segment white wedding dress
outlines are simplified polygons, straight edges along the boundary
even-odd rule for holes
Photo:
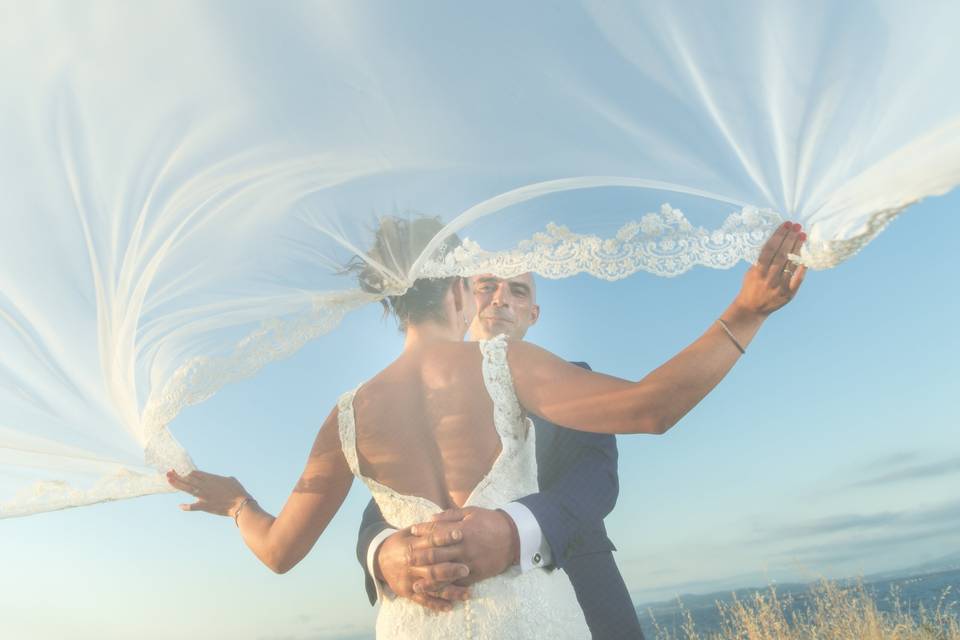
[[[451,612],[433,612],[405,598],[383,599],[377,620],[376,633],[378,640],[411,639],[510,639],[525,640],[533,638],[590,638],[590,633],[570,582],[564,571],[535,569],[522,574],[517,566],[506,572],[473,585],[469,601],[455,604]],[[464,505],[495,509],[521,497],[538,491],[534,428],[518,402],[506,357],[507,342],[503,336],[480,343],[484,384],[494,405],[494,424],[503,448],[486,475],[474,488]],[[345,457],[353,474],[367,485],[388,523],[400,528],[423,522],[444,509],[426,498],[402,494],[360,473],[356,447],[356,428],[353,409],[354,390],[342,395],[338,402],[340,436]]]

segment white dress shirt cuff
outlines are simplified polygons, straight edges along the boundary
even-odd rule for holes
[[[387,584],[377,580],[376,575],[374,561],[375,563],[376,553],[382,543],[391,535],[397,531],[396,529],[386,528],[377,535],[371,542],[368,548],[366,559],[367,568],[376,588],[378,602],[384,599],[393,600],[396,596]]]
[[[535,517],[528,507],[518,502],[511,502],[502,508],[513,520],[517,528],[520,541],[520,568],[523,573],[535,568],[542,568],[548,566],[552,563],[552,554],[548,543]]]

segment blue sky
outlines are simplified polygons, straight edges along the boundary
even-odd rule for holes
[[[637,603],[691,591],[706,591],[778,580],[869,573],[928,561],[960,550],[958,398],[960,350],[956,238],[960,237],[960,192],[913,206],[859,255],[833,270],[810,273],[796,301],[768,321],[740,363],[716,391],[665,436],[620,436],[621,498],[607,522],[626,581]],[[179,495],[162,495],[0,522],[0,637],[15,639],[170,637],[296,639],[344,637],[370,629],[373,619],[354,554],[355,535],[368,492],[356,482],[343,508],[308,558],[287,575],[275,576],[247,552],[231,520],[178,511]],[[180,415],[172,428],[203,470],[237,476],[267,509],[276,513],[299,474],[314,433],[339,393],[372,375],[400,350],[400,336],[373,306],[356,313],[338,331]],[[541,322],[527,337],[570,359],[586,360],[598,370],[637,380],[698,336],[734,297],[746,264],[726,272],[699,268],[675,280],[641,275],[613,284],[582,278],[540,283]]]

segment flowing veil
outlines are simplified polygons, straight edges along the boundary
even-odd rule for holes
[[[951,79],[960,58],[960,4],[934,0],[918,7],[890,0],[799,3],[763,0],[733,2],[605,1],[462,4],[370,1],[271,4],[206,1],[0,4],[0,64],[6,81],[0,105],[0,518],[166,491],[163,469],[191,470],[192,460],[166,428],[179,412],[331,330],[352,310],[380,299],[341,274],[345,264],[367,252],[380,216],[436,215],[446,226],[412,264],[373,264],[396,294],[419,278],[492,272],[506,277],[530,270],[550,279],[582,273],[613,281],[640,271],[675,277],[698,265],[723,269],[753,258],[771,230],[785,218],[802,222],[810,237],[797,261],[822,270],[851,258],[910,205],[960,183],[960,90]],[[437,251],[452,232],[465,239],[454,252]]]

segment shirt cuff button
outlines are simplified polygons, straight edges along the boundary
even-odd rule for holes
[[[532,559],[534,565],[538,565],[541,563],[542,559],[541,554],[537,553],[535,553]]]

